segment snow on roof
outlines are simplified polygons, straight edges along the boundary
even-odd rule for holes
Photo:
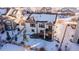
[[[47,23],[47,21],[35,21],[38,22],[43,23]]]
[[[24,51],[25,49],[23,47],[11,44],[5,44],[1,49],[1,51]]]
[[[5,8],[0,8],[0,15],[3,14],[5,14],[7,11],[7,9]]]
[[[40,14],[34,14],[31,16],[34,16],[35,20],[38,21],[46,21],[51,22],[55,20],[55,16],[57,15],[52,15],[42,14],[38,15]]]
[[[71,16],[73,17],[64,18],[60,18],[56,19],[59,20],[70,21],[73,19],[77,20],[76,19],[79,17],[77,16]]]

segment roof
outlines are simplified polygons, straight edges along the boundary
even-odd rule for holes
[[[47,23],[49,21],[35,21],[38,22],[43,23]]]
[[[11,9],[7,7],[5,8],[0,8],[0,11],[2,15],[6,15],[6,13]]]
[[[72,16],[76,14],[75,13],[77,10],[74,8],[63,8],[59,11],[63,13],[69,13],[67,14]]]
[[[54,25],[50,22],[48,22],[47,25],[51,26]]]
[[[35,20],[30,18],[31,19],[26,20],[26,23],[36,23],[36,21]]]

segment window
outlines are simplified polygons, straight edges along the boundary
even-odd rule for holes
[[[52,29],[52,26],[49,26],[49,29]]]
[[[70,39],[70,42],[72,42],[72,39]]]
[[[40,33],[44,33],[44,30],[40,30]]]
[[[56,31],[53,32],[56,33]]]
[[[77,44],[79,44],[79,39],[78,37]]]
[[[35,32],[34,28],[33,30],[32,28],[32,32]]]
[[[50,30],[48,28],[44,30],[47,32]]]
[[[35,27],[35,24],[30,24],[30,27]]]
[[[71,36],[74,37],[74,35]]]
[[[39,27],[44,28],[45,28],[45,25],[43,24],[39,24]]]

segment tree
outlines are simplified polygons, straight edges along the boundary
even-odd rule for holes
[[[24,40],[28,41],[26,35],[26,30],[24,30],[23,33],[23,40]]]
[[[6,38],[9,42],[11,39],[11,38],[9,34],[9,32],[7,32],[7,38]]]

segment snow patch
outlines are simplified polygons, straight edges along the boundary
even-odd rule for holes
[[[26,49],[24,48],[23,47],[11,44],[5,44],[1,49],[1,51],[24,51]]]

